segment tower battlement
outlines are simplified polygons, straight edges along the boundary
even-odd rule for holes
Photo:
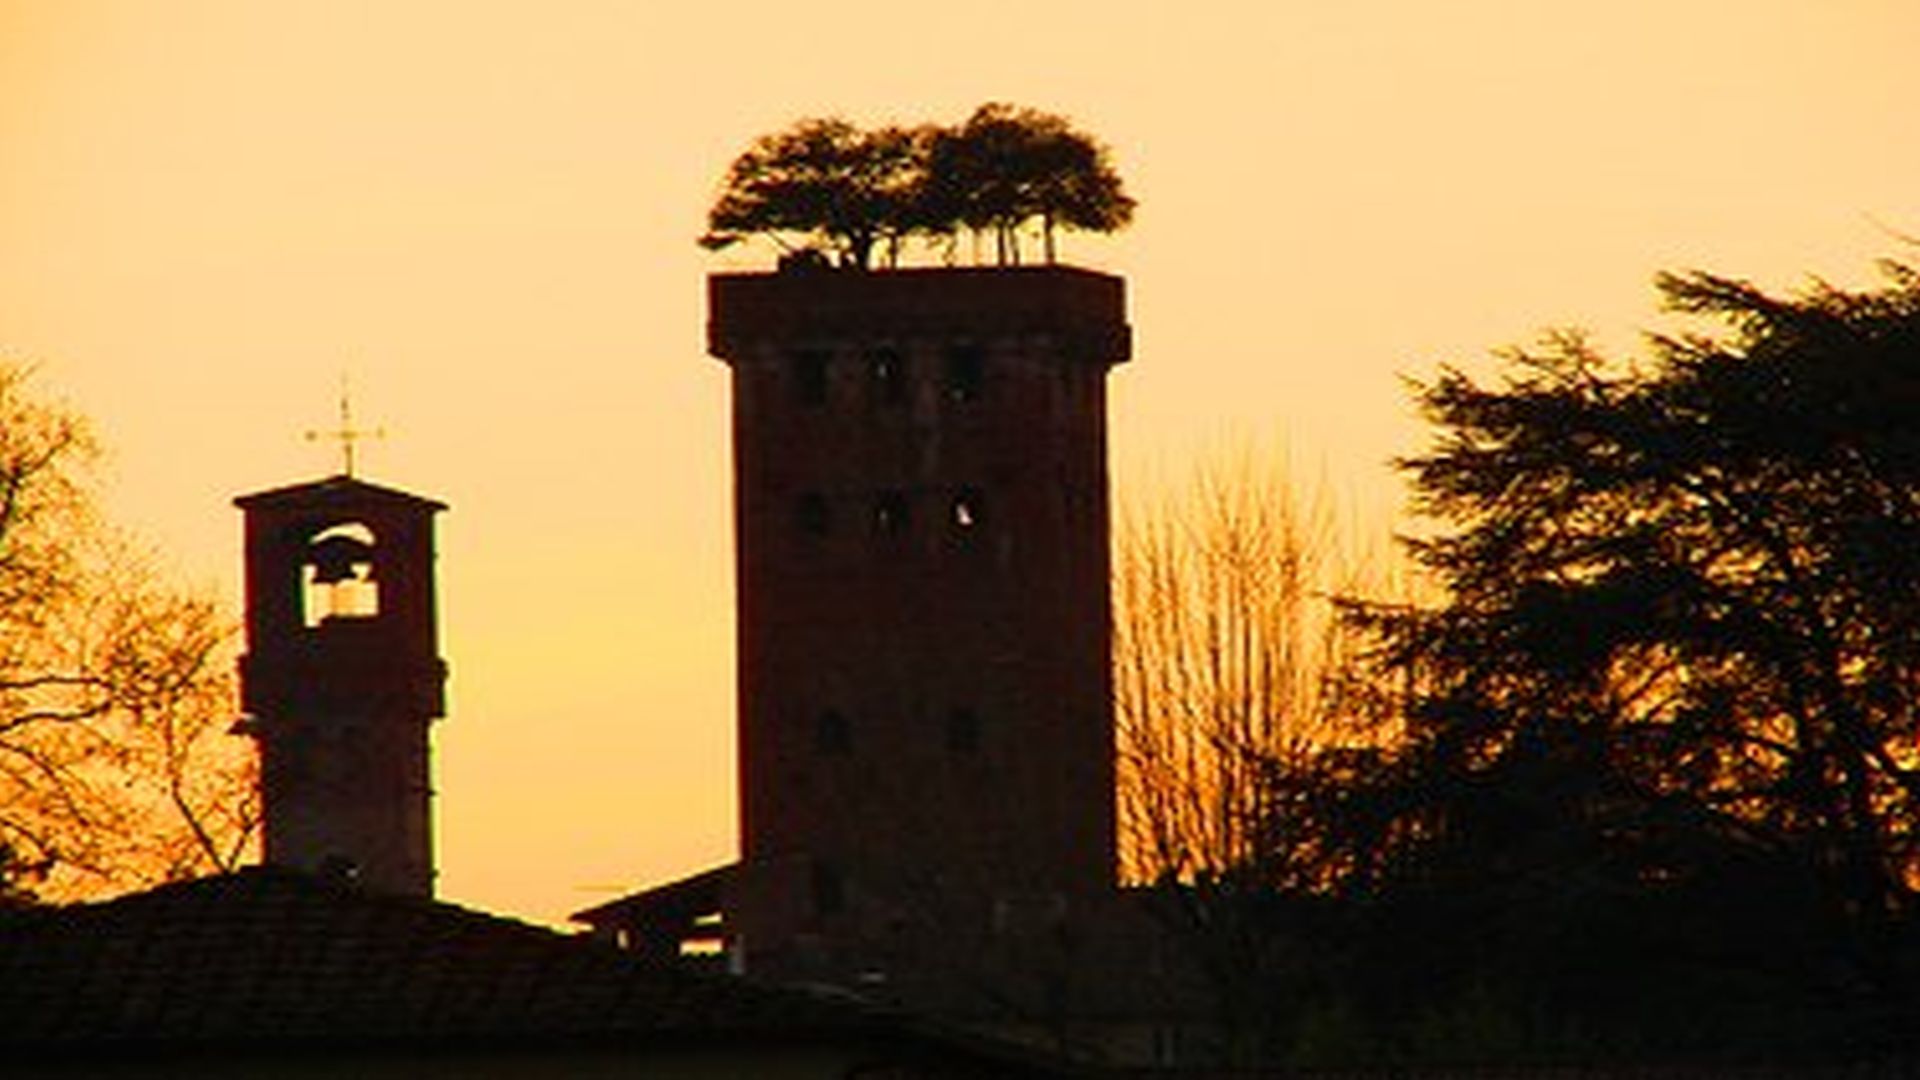
[[[715,274],[709,278],[708,352],[727,361],[748,354],[759,344],[776,341],[786,346],[852,337],[948,338],[1041,336],[1054,340],[1065,355],[1111,365],[1130,358],[1130,334],[1125,318],[1124,280],[1109,274],[1063,266],[1017,266],[850,271],[810,268],[768,273]]]

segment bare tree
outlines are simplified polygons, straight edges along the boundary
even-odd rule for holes
[[[98,895],[233,866],[245,854],[257,817],[250,753],[225,733],[232,717],[232,626],[212,601],[162,583],[150,557],[102,523],[92,498],[91,469],[97,450],[84,422],[69,410],[33,397],[26,370],[0,366],[0,874],[12,894],[57,900]]]
[[[1330,750],[1372,740],[1374,733],[1357,731],[1341,717],[1327,679],[1348,646],[1335,611],[1338,598],[1382,581],[1378,563],[1341,536],[1333,502],[1322,494],[1297,495],[1283,468],[1243,451],[1200,465],[1190,484],[1123,507],[1115,558],[1115,700],[1122,772],[1120,808],[1128,876],[1136,881],[1243,873],[1257,863],[1274,873],[1275,777]],[[1309,865],[1284,872],[1310,875]]]
[[[1390,729],[1354,720],[1334,690],[1351,641],[1336,610],[1339,597],[1363,589],[1378,594],[1387,582],[1380,564],[1343,535],[1333,501],[1322,493],[1298,494],[1283,464],[1245,450],[1201,464],[1189,484],[1122,507],[1115,557],[1115,693],[1123,870],[1133,883],[1151,886],[1154,911],[1186,951],[1212,995],[1228,1058],[1245,1063],[1261,1060],[1263,1034],[1273,1023],[1275,973],[1286,971],[1286,935],[1275,933],[1275,908],[1281,898],[1313,896],[1341,872],[1324,811],[1369,748],[1392,736]]]

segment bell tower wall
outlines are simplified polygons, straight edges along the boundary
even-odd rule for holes
[[[429,724],[444,713],[445,664],[438,655],[432,515],[446,508],[439,503],[343,476],[239,498],[245,521],[247,654],[241,660],[242,704],[261,755],[266,862],[348,878],[374,891],[425,896],[433,894]]]

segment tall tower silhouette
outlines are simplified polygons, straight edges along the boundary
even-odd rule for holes
[[[709,351],[732,367],[742,871],[732,907],[750,971],[804,968],[802,952],[826,953],[825,969],[887,965],[891,943],[937,939],[967,950],[1021,919],[1061,922],[1108,894],[1115,881],[1105,374],[1130,354],[1121,279],[1083,270],[1049,266],[717,275],[709,280]]]
[[[444,713],[445,665],[437,651],[433,515],[447,508],[439,502],[343,476],[251,494],[234,500],[244,515],[247,653],[241,663],[243,709],[261,754],[265,860],[272,864],[350,876],[368,889],[430,897],[434,877],[430,815],[429,724]]]

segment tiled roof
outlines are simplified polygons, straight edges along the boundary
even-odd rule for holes
[[[945,1044],[896,1018],[851,1002],[649,965],[601,943],[433,901],[369,895],[285,870],[254,869],[170,886],[99,904],[28,910],[0,916],[0,1055],[34,1049],[339,1045],[481,1046],[502,1045],[729,1045],[857,1039]]]
[[[682,921],[720,909],[729,880],[737,872],[737,864],[728,864],[635,892],[571,914],[568,921],[595,927],[621,925],[645,920],[651,916],[674,921]]]

